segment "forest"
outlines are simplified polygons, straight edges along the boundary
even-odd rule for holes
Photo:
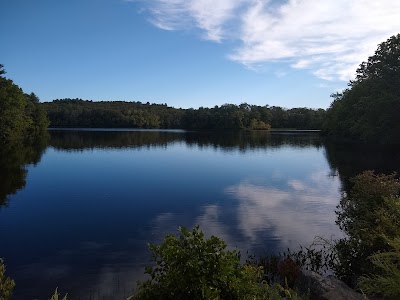
[[[239,105],[227,104],[210,108],[201,107],[197,109],[186,109],[169,107],[165,104],[155,104],[136,102],[114,101],[94,101],[78,99],[58,99],[53,101],[42,104],[48,114],[52,127],[59,128],[81,127],[92,128],[151,128],[174,129],[259,129],[267,130],[271,128],[314,129],[320,129],[322,125],[326,111],[322,109],[297,108],[287,109],[275,106],[260,106],[243,103]]]

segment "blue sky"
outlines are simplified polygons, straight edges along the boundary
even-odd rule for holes
[[[330,103],[330,94],[346,87],[347,81],[352,78],[358,65],[375,51],[377,44],[400,31],[400,2],[389,0],[374,1],[362,0],[285,0],[93,0],[70,0],[66,1],[42,0],[0,1],[1,29],[0,63],[4,65],[8,76],[27,92],[35,92],[43,102],[59,98],[78,98],[96,100],[122,100],[161,103],[183,108],[247,102],[251,104],[296,107],[327,108]]]

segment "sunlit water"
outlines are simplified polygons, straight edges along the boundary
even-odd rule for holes
[[[335,208],[340,199],[341,187],[337,166],[330,165],[334,160],[316,134],[269,134],[265,132],[219,133],[201,133],[174,131],[51,131],[51,139],[48,146],[42,144],[39,150],[21,148],[3,152],[0,195],[7,204],[0,207],[0,256],[5,259],[8,274],[16,280],[15,299],[47,299],[56,287],[69,294],[69,299],[121,299],[131,293],[136,281],[143,278],[144,266],[150,262],[146,243],[160,242],[166,233],[176,233],[178,226],[192,227],[197,224],[208,235],[216,235],[226,241],[231,248],[238,248],[246,257],[246,252],[257,255],[273,253],[311,243],[315,236],[340,237],[341,233],[335,224]],[[18,162],[11,162],[18,151],[27,151]]]

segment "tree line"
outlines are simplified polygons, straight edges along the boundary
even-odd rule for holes
[[[267,130],[271,128],[320,129],[322,125],[326,111],[322,109],[296,108],[290,109],[274,106],[260,106],[243,103],[239,105],[227,104],[210,108],[201,107],[197,109],[186,109],[169,107],[165,104],[155,104],[136,102],[114,101],[96,101],[77,99],[56,99],[56,100],[42,104],[48,114],[52,127],[59,128],[64,127],[69,128],[74,127],[97,128],[128,128],[199,129],[258,129]]]
[[[400,144],[400,122],[398,122],[398,112],[400,108],[400,33],[379,44],[376,52],[357,68],[355,80],[350,81],[347,89],[332,95],[333,101],[327,112],[323,109],[296,108],[288,109],[277,106],[261,106],[244,103],[239,105],[227,104],[211,108],[185,109],[169,107],[165,104],[155,104],[136,102],[114,101],[94,101],[78,99],[59,99],[42,104],[34,93],[27,94],[11,80],[4,77],[5,71],[0,64],[0,142],[36,135],[48,127],[50,119],[51,127],[122,128],[240,129],[260,129],[267,130],[271,128],[321,129],[325,135],[370,143],[393,144]]]

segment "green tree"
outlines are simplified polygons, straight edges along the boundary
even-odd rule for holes
[[[323,129],[326,134],[342,137],[357,139],[367,142],[391,144],[400,144],[400,124],[398,121],[398,111],[400,111],[400,34],[397,34],[379,45],[373,56],[369,57],[367,62],[363,62],[357,70],[355,80],[349,82],[349,87],[342,92],[332,95],[334,99],[328,112],[324,124]]]
[[[13,83],[13,81],[0,76],[0,140],[4,141],[17,138],[23,135],[25,131],[29,126],[30,122],[25,115],[25,108],[27,104],[24,93],[18,86]],[[4,74],[4,70],[0,71]]]
[[[245,102],[239,105],[227,104],[210,108],[201,107],[197,109],[178,109],[161,104],[143,104],[139,102],[109,101],[93,101],[77,99],[63,99],[41,104],[47,111],[52,127],[114,127],[147,128],[222,129],[229,129],[236,130],[253,128],[251,122],[254,118],[257,122],[256,128],[268,128],[270,123],[274,128],[287,127],[288,123],[292,128],[303,129],[320,129],[325,111],[324,109],[316,110],[305,108],[301,108],[289,110],[275,107],[250,105]]]
[[[40,100],[34,93],[24,95],[26,99],[26,103],[25,112],[26,118],[30,120],[30,125],[27,130],[27,134],[30,136],[35,136],[41,134],[45,130],[46,130],[50,123],[48,119],[47,114],[43,107],[39,104]]]
[[[31,93],[30,95],[24,94],[20,87],[13,83],[13,81],[2,76],[5,72],[2,65],[0,65],[0,141],[2,142],[30,137],[37,135],[45,130],[49,124],[46,113],[39,103],[39,100],[35,94]]]

